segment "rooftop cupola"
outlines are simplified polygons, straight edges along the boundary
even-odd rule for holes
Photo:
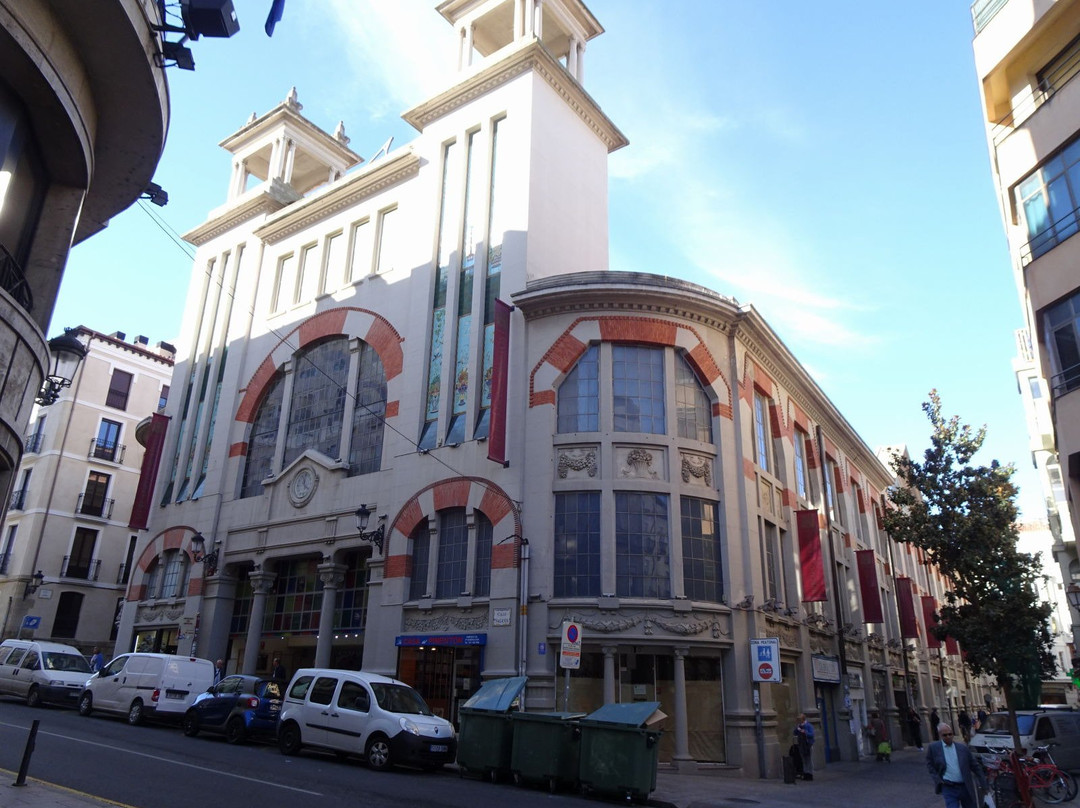
[[[583,60],[586,42],[603,32],[603,28],[581,0],[445,0],[437,8],[440,14],[457,29],[459,39],[458,56],[458,71],[467,71],[473,68],[476,54],[484,58],[526,41],[539,40],[548,51],[566,67],[568,71],[580,84],[583,80]]]
[[[314,189],[337,180],[349,169],[362,162],[362,158],[348,147],[349,138],[345,136],[344,124],[339,122],[333,135],[327,133],[301,115],[302,105],[298,102],[296,89],[292,88],[285,100],[271,111],[260,117],[253,114],[245,126],[219,144],[233,155],[232,174],[228,194],[230,203],[259,185],[284,185],[301,197]]]

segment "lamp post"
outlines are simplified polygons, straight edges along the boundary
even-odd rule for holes
[[[37,403],[43,406],[48,406],[56,402],[63,388],[70,386],[79,365],[87,353],[87,347],[70,332],[66,329],[64,334],[53,338],[48,342],[51,358],[49,371],[36,398]]]
[[[1080,646],[1077,642],[1077,629],[1080,625],[1071,613],[1072,623],[1073,646],[1071,659],[1074,681],[1077,673],[1080,673]],[[1066,586],[1066,596],[1071,608],[1072,612],[1080,612],[1080,586],[1075,581]]]
[[[366,531],[372,512],[365,504],[361,504],[355,513],[357,523],[357,527],[361,540],[371,542],[378,550],[382,555],[385,535],[385,528],[383,522],[386,516],[379,516],[380,523],[377,529],[370,531]]]
[[[216,574],[219,560],[219,549],[221,542],[220,538],[214,541],[214,549],[208,553],[206,551],[206,538],[200,533],[195,533],[191,539],[191,544],[193,557],[196,562],[203,562],[204,566],[204,577],[208,575],[212,576]]]
[[[31,577],[26,583],[23,595],[23,599],[35,593],[43,583],[45,577],[42,571],[39,570],[31,576]]]

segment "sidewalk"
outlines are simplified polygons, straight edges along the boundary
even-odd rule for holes
[[[25,786],[18,787],[13,785],[17,776],[16,772],[0,769],[0,805],[4,808],[104,808],[115,807],[128,808],[120,803],[95,797],[89,794],[49,783],[28,776]]]

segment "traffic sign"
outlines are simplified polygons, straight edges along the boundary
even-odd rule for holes
[[[754,682],[769,682],[778,683],[782,681],[780,672],[779,649],[779,638],[751,638],[750,643],[751,665]]]
[[[581,652],[581,633],[580,626],[574,622],[564,622],[562,626],[561,651],[560,658],[560,667],[564,669],[579,669]]]
[[[41,617],[37,616],[27,615],[23,618],[22,628],[27,629],[36,629],[40,627]]]

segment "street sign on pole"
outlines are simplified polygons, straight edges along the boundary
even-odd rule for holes
[[[764,682],[781,683],[779,652],[779,638],[750,638],[750,651],[753,682]]]
[[[562,669],[580,669],[581,645],[581,635],[580,626],[574,622],[563,622],[562,627],[562,633],[560,663]]]
[[[27,629],[36,629],[40,627],[41,617],[31,615],[27,615],[23,618],[22,628]]]

